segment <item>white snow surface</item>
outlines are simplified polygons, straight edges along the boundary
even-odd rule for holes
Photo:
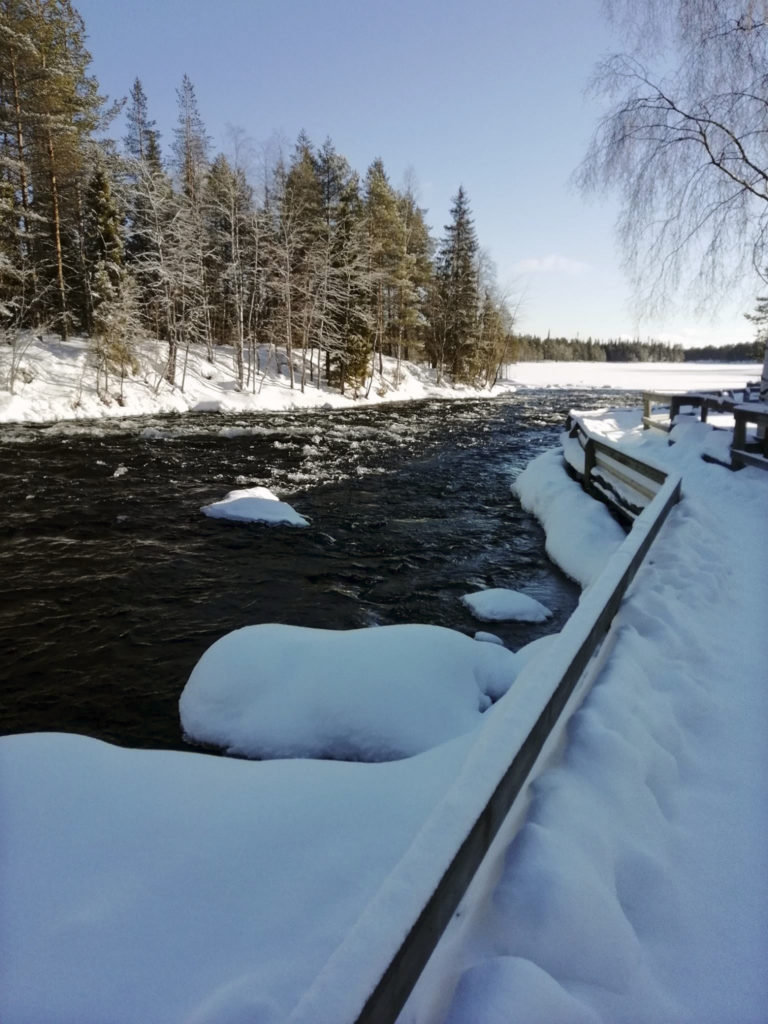
[[[755,468],[734,473],[700,459],[714,443],[712,427],[691,421],[671,431],[672,446],[657,432],[643,432],[639,412],[593,417],[589,427],[632,447],[633,451],[682,474],[683,494],[625,599],[609,636],[604,665],[591,692],[571,719],[562,756],[536,780],[526,818],[501,858],[500,876],[476,902],[458,947],[442,946],[399,1021],[406,1024],[526,1021],[561,1024],[755,1024],[768,1020],[768,751],[767,635],[764,625],[768,588],[768,475]],[[529,468],[524,488],[534,505],[550,487],[557,493],[561,471],[556,455],[545,455]],[[565,548],[566,523],[543,516],[554,551]],[[522,677],[499,708],[523,686]]]
[[[667,436],[641,430],[639,412],[589,413],[589,428],[683,475],[683,499],[669,519],[618,612],[596,684],[570,722],[563,751],[535,783],[527,817],[502,859],[500,877],[472,907],[457,955],[438,949],[400,1024],[491,1024],[514,1019],[551,1024],[763,1024],[768,1004],[768,746],[768,633],[764,626],[768,584],[768,474],[749,468],[735,474],[700,457],[727,451],[728,434],[688,418]],[[471,773],[473,749],[508,757],[510,729],[526,709],[522,675],[467,733],[413,757],[377,764],[291,759],[257,762],[167,751],[126,750],[76,735],[36,734],[0,737],[0,1020],[8,1024],[278,1024],[296,1015],[297,1002],[308,1006],[312,1024],[336,1024],[333,993],[356,985],[355,958],[345,939],[363,920],[390,945],[399,941],[397,912],[413,900],[398,869],[415,850],[426,873],[443,854],[444,836],[424,825],[436,805],[458,814],[482,781]],[[124,415],[211,406],[226,411],[349,402],[337,395],[290,392],[285,377],[267,375],[260,395],[235,394],[225,366],[191,358],[186,391],[169,389],[156,377],[126,382],[124,406],[104,406],[91,393],[83,341],[29,347],[16,396],[0,390],[0,421]],[[566,475],[560,450],[542,455],[516,482],[516,490],[545,525],[549,554],[592,595],[620,535],[610,536],[612,519]],[[513,367],[511,387],[589,385],[674,391],[732,386],[759,377],[759,367],[540,363]],[[559,661],[562,637],[549,635],[516,653],[531,692],[538,667]],[[326,991],[316,982],[324,976],[341,981]]]
[[[408,847],[413,832],[450,783],[469,736],[413,758],[380,765],[304,760],[253,762],[194,753],[124,749],[78,735],[29,733],[0,740],[0,1021],[11,1024],[283,1024],[293,1004]]]
[[[624,532],[605,505],[588,496],[565,472],[562,449],[553,449],[532,461],[516,478],[513,487],[523,506],[540,520],[546,532],[546,550],[549,556],[566,574],[585,587],[597,579],[609,559],[618,549],[624,538]]]
[[[377,761],[411,756],[472,730],[482,719],[482,714],[513,682],[521,663],[517,655],[496,644],[480,643],[452,630],[430,625],[396,625],[350,630],[325,630],[277,624],[264,624],[241,628],[222,637],[205,652],[194,669],[180,699],[180,714],[185,735],[195,741],[224,748],[228,753],[257,758],[308,757]]]
[[[409,363],[402,363],[398,372],[396,360],[384,357],[384,375],[377,374],[370,389],[346,395],[312,384],[291,388],[287,360],[283,352],[271,352],[265,345],[258,352],[259,367],[255,383],[237,390],[232,347],[216,347],[212,363],[201,348],[193,347],[179,362],[175,386],[164,380],[168,345],[151,339],[138,344],[142,372],[112,383],[106,396],[96,392],[96,373],[87,339],[75,338],[64,342],[52,334],[43,339],[29,334],[14,351],[10,345],[0,346],[0,422],[39,422],[189,412],[218,412],[227,414],[337,407],[424,398],[477,396],[476,389],[437,384],[434,371]],[[491,392],[497,395],[523,388],[585,386],[589,387],[680,391],[717,387],[743,388],[747,380],[760,379],[759,364],[718,364],[514,363],[504,368],[504,378]],[[17,369],[11,391],[11,365]],[[296,358],[295,370],[300,375],[300,359]]]
[[[267,488],[262,486],[238,489],[228,492],[223,500],[201,507],[202,512],[209,517],[229,519],[237,521],[260,522],[271,524],[286,524],[294,526],[305,527],[309,525],[308,520],[298,514],[291,505],[278,499],[277,495]]]
[[[506,588],[489,588],[485,590],[464,595],[461,600],[472,612],[475,617],[483,621],[510,621],[543,622],[553,614],[545,605],[530,596],[518,591]]]

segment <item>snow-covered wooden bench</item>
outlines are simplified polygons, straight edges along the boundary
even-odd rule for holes
[[[732,412],[737,403],[747,401],[751,393],[749,384],[743,390],[729,391],[696,392],[678,393],[643,392],[643,424],[645,429],[653,428],[669,432],[674,424],[676,417],[684,410],[698,411],[702,423],[707,421],[709,411]],[[654,414],[654,406],[661,406],[664,410],[662,415]]]
[[[735,406],[733,411],[734,419],[734,432],[731,450],[731,464],[734,469],[749,465],[768,470],[768,403],[749,403]],[[757,435],[754,441],[749,441],[747,435],[747,424],[755,424],[758,428]]]

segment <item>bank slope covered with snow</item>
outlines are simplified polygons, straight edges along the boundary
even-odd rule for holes
[[[402,1022],[446,1021],[450,1024],[508,1024],[510,1018],[550,1024],[757,1024],[768,1019],[768,733],[768,639],[764,625],[768,596],[768,475],[755,469],[736,473],[700,459],[712,442],[710,428],[690,422],[673,431],[671,448],[663,436],[641,432],[638,416],[622,440],[636,452],[683,473],[683,500],[672,514],[617,616],[609,658],[594,688],[571,722],[562,762],[538,779],[526,822],[507,851],[500,881],[477,912],[457,969],[456,962],[435,965],[445,994],[456,984],[454,995],[426,1005],[414,998]],[[545,456],[522,485],[530,500],[560,482],[555,456]],[[566,528],[555,517],[548,543],[555,557]],[[616,418],[604,418],[605,433],[616,439]]]
[[[587,702],[573,720],[561,764],[538,780],[528,820],[510,849],[499,885],[480,906],[460,962],[438,963],[440,999],[414,999],[402,1021],[486,1024],[518,1017],[528,1022],[743,1024],[765,1020],[768,909],[766,755],[768,636],[764,628],[768,581],[768,475],[751,468],[736,474],[700,459],[713,446],[711,429],[691,422],[678,425],[671,438],[643,433],[636,420],[592,416],[590,426],[683,473],[684,493],[620,610],[607,663]],[[281,1024],[367,912],[440,800],[458,806],[470,796],[453,783],[513,689],[482,715],[479,701],[491,691],[474,685],[467,733],[415,756],[379,765],[299,759],[255,763],[192,753],[125,750],[79,736],[37,734],[0,739],[0,1019],[5,1024]],[[526,473],[528,502],[550,485],[571,507],[547,525],[553,558],[580,544],[579,559],[565,570],[589,586],[615,538],[606,541],[609,514],[567,477],[557,452]],[[515,663],[557,657],[558,637],[546,637],[515,655]],[[375,655],[385,668],[399,665],[385,647]],[[420,847],[432,864],[437,851],[423,835]],[[376,912],[376,927],[392,932],[393,921]],[[343,1024],[321,1011],[312,1024]]]
[[[142,371],[123,380],[112,379],[105,394],[96,393],[96,373],[87,340],[74,339],[64,342],[52,335],[42,341],[31,335],[18,351],[7,345],[0,346],[0,422],[33,422],[195,412],[246,413],[349,406],[360,400],[367,403],[478,396],[476,389],[437,384],[434,370],[384,357],[384,375],[377,374],[371,387],[343,396],[334,390],[308,382],[304,391],[291,387],[286,354],[261,346],[257,374],[242,391],[237,389],[232,348],[217,347],[213,362],[196,346],[179,363],[175,387],[164,379],[168,347],[160,341],[146,341],[138,345]],[[721,387],[743,388],[748,379],[760,379],[759,365],[559,363],[516,363],[504,368],[504,378],[491,394],[500,394],[519,387],[584,387],[681,390]]]

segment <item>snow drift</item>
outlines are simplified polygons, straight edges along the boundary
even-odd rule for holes
[[[316,629],[276,624],[264,624],[241,628],[224,636],[206,651],[194,669],[180,699],[180,714],[185,735],[191,740],[223,748],[227,753],[256,758],[312,757],[345,760],[384,761],[414,755],[471,730],[482,720],[482,712],[509,689],[522,662],[515,654],[495,644],[481,643],[443,627],[424,625],[397,625],[340,631]]]

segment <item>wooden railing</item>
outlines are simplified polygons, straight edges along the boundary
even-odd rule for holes
[[[583,467],[574,463],[566,451],[566,458],[571,468],[581,480],[583,489],[592,496],[608,504],[622,522],[631,524],[654,497],[667,477],[666,472],[659,467],[637,458],[618,446],[605,439],[592,435],[576,416],[570,415],[567,422],[570,437],[578,440],[583,453]]]
[[[709,411],[730,412],[735,420],[730,454],[732,469],[739,469],[746,465],[768,469],[768,405],[759,401],[759,385],[753,382],[743,390],[677,394],[654,392],[643,392],[643,427],[670,431],[682,408],[698,409],[701,421],[706,423]],[[747,426],[751,422],[759,427],[754,441],[747,441]],[[668,410],[661,419],[653,415],[653,405],[659,405]]]
[[[734,431],[731,449],[731,460],[733,468],[740,468],[745,465],[756,466],[763,469],[768,469],[768,405],[760,403],[752,405],[739,405],[734,408]],[[747,423],[755,423],[758,428],[756,439],[754,443],[747,443]]]
[[[455,782],[425,822],[411,846],[295,1008],[289,1024],[393,1024],[426,965],[513,804],[527,786],[544,747],[556,729],[564,728],[566,704],[571,714],[584,692],[573,692],[607,632],[624,596],[667,516],[680,497],[680,477],[668,475],[598,579],[591,586],[557,638],[546,663],[526,665],[479,732]],[[645,466],[647,477],[656,480],[658,469]],[[604,443],[591,437],[598,452]]]
[[[698,410],[702,422],[707,422],[709,411],[732,412],[738,402],[745,401],[750,391],[749,386],[742,391],[721,391],[690,393],[679,393],[643,392],[643,424],[646,429],[653,428],[669,432],[683,407]],[[653,405],[659,405],[669,409],[662,419],[653,416]]]

